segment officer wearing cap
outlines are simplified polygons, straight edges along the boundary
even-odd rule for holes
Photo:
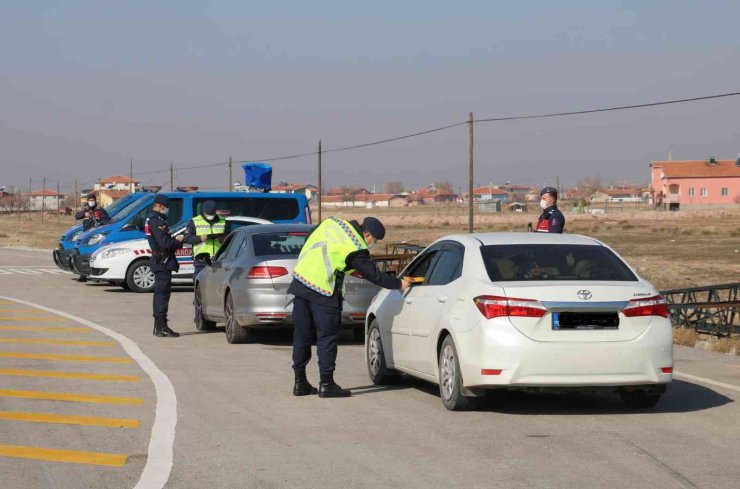
[[[179,337],[179,334],[168,327],[168,308],[171,291],[171,273],[179,269],[175,253],[177,249],[181,248],[184,237],[180,235],[175,238],[171,236],[167,223],[167,216],[169,209],[169,197],[159,194],[155,197],[152,211],[146,221],[145,230],[152,253],[150,261],[150,267],[155,276],[153,302],[153,310],[154,324],[153,335],[160,337]]]
[[[79,211],[75,214],[75,220],[83,219],[82,227],[85,231],[91,228],[110,223],[111,219],[109,215],[105,209],[97,206],[96,196],[93,192],[87,195],[87,208]]]
[[[192,252],[194,260],[194,279],[207,264],[206,259],[214,257],[221,245],[222,240],[226,232],[226,223],[225,219],[216,213],[216,203],[212,200],[207,200],[202,204],[200,215],[193,217],[186,226],[184,242],[193,245]]]
[[[552,187],[544,187],[540,193],[540,206],[543,211],[538,220],[536,228],[536,232],[553,233],[562,233],[564,228],[565,220],[564,216],[561,211],[557,208],[557,203],[558,193],[556,188]]]
[[[294,334],[293,339],[293,366],[295,377],[293,392],[295,396],[318,394],[323,398],[351,396],[351,392],[336,384],[333,377],[341,327],[341,315],[343,300],[343,282],[345,274],[356,271],[365,279],[383,288],[405,290],[411,283],[399,279],[392,274],[381,272],[370,258],[368,247],[385,236],[385,228],[379,220],[373,217],[366,217],[361,225],[356,221],[348,221],[330,216],[312,231],[302,249],[293,273],[294,278],[287,292],[295,296],[293,307]],[[319,390],[309,383],[306,376],[306,367],[311,357],[311,344],[316,338],[320,378]]]

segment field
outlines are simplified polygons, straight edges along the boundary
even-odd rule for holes
[[[566,231],[595,237],[607,243],[624,256],[637,271],[660,289],[724,283],[740,281],[740,208],[724,210],[668,212],[653,211],[610,213],[596,217],[585,214],[566,214]],[[374,215],[383,221],[387,228],[386,242],[404,242],[426,244],[445,235],[467,232],[467,208],[463,206],[442,207],[379,208],[373,209],[323,209],[323,216],[335,215],[343,218],[360,220],[367,215]],[[42,225],[40,214],[0,215],[0,247],[27,247],[51,249],[55,247],[62,232],[74,222],[70,216],[46,216]],[[478,214],[475,218],[475,231],[526,231],[528,222],[536,222],[537,213],[505,213],[497,214]],[[375,251],[383,252],[382,242]]]

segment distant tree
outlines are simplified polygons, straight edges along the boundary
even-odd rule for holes
[[[447,181],[444,181],[440,182],[436,182],[435,181],[434,186],[438,191],[441,190],[447,191],[449,192],[453,192],[453,186],[451,182]]]
[[[399,181],[391,181],[384,184],[384,192],[390,194],[399,194],[405,190],[403,183]]]

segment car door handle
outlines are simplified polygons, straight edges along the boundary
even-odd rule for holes
[[[438,296],[437,301],[440,303],[446,303],[448,299],[448,297],[446,296]]]

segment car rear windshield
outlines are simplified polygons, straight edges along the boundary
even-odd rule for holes
[[[253,235],[252,237],[254,252],[255,256],[272,256],[277,255],[297,257],[306,241],[309,232],[274,232],[272,233],[262,233]]]
[[[201,211],[201,205],[207,200],[213,200],[216,204],[216,208],[218,213],[225,216],[240,216],[255,217],[273,221],[293,221],[302,216],[299,206],[298,199],[290,197],[274,197],[270,196],[265,198],[247,197],[203,198],[195,200],[195,214],[198,215]]]
[[[491,245],[481,247],[482,256],[488,274],[491,280],[496,282],[509,281],[551,281],[574,280],[607,281],[637,281],[635,274],[608,248],[596,245],[567,245],[534,244],[530,245]]]

